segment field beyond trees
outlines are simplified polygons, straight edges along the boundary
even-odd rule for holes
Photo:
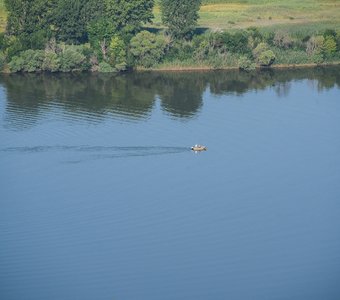
[[[197,24],[201,27],[213,30],[234,29],[242,29],[254,26],[268,30],[284,29],[293,32],[298,31],[313,32],[327,28],[340,29],[340,1],[338,0],[276,0],[204,0],[200,10],[200,18]],[[154,23],[157,25],[161,24],[159,7],[156,5],[154,12],[155,16]]]

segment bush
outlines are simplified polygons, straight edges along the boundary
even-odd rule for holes
[[[262,42],[264,37],[263,36],[259,30],[258,28],[254,27],[250,27],[247,29],[248,37],[248,47],[249,49],[253,49],[257,47],[258,44]]]
[[[321,64],[324,60],[324,58],[322,54],[315,54],[311,56],[313,62],[317,64]]]
[[[275,35],[276,34],[272,31],[266,31],[268,32],[264,32],[263,35],[263,42],[265,42],[269,45],[274,45],[273,42]]]
[[[288,32],[280,30],[276,32],[273,40],[273,44],[277,47],[286,49],[292,47],[293,43],[293,40],[288,33]]]
[[[326,55],[331,56],[336,52],[337,48],[337,46],[335,38],[332,36],[326,36],[324,40],[323,47],[323,49]]]
[[[207,39],[205,39],[201,41],[199,45],[194,52],[196,58],[200,61],[205,59],[208,58],[209,54],[211,55],[211,53],[210,52],[214,49],[210,48],[210,47],[209,43]]]
[[[5,65],[6,59],[6,58],[5,54],[1,51],[0,52],[0,71],[2,71]]]
[[[222,39],[224,45],[228,51],[236,53],[247,53],[249,52],[248,41],[248,33],[244,31],[237,31],[236,33],[232,34],[226,32],[221,34],[221,41]]]
[[[276,58],[275,55],[272,50],[267,50],[265,51],[260,53],[260,54],[257,60],[260,65],[263,66],[269,66],[274,62]]]
[[[208,60],[211,62],[209,64],[214,61],[213,65],[215,66],[219,62],[228,60],[227,56],[233,53],[237,54],[237,58],[241,53],[246,55],[250,54],[250,49],[248,45],[248,33],[244,31],[240,31],[233,34],[228,32],[216,33],[210,33],[194,37],[192,41],[192,47],[194,53],[194,57],[199,61]],[[193,55],[189,53],[188,56]]]
[[[214,69],[220,69],[224,67],[222,66],[225,66],[229,55],[228,55],[225,53],[215,53],[215,54],[208,57],[207,61],[209,66],[210,66]]]
[[[81,52],[81,47],[77,46],[65,46],[65,47],[60,56],[60,69],[62,72],[77,71],[81,71],[86,69],[86,57]]]
[[[275,61],[276,57],[272,50],[271,51],[266,43],[260,43],[253,51],[253,56],[254,56],[257,63],[262,66],[269,66]]]
[[[108,63],[104,61],[100,63],[99,62],[99,67],[98,71],[104,73],[108,73],[115,72],[115,69]]]
[[[6,33],[2,32],[0,34],[0,50],[2,50],[6,48],[6,39],[5,34]]]
[[[186,41],[183,41],[179,42],[175,42],[169,49],[166,53],[164,59],[168,61],[171,61],[177,59],[181,61],[184,61],[189,59],[192,58],[194,52],[193,43],[191,42]]]
[[[45,52],[45,55],[44,60],[42,65],[42,69],[45,71],[56,72],[60,70],[60,60],[57,54],[52,52]]]
[[[255,63],[250,60],[247,56],[241,56],[239,59],[238,63],[239,67],[241,70],[250,71],[255,69],[256,65]]]
[[[337,30],[335,40],[336,38],[337,47],[337,51],[340,51],[340,30]]]
[[[42,67],[44,59],[44,51],[42,50],[30,50],[32,49],[21,52],[19,56],[17,56],[13,57],[9,65],[10,70],[14,72],[24,71],[25,72],[33,72],[42,71]]]
[[[24,71],[31,72],[42,71],[42,67],[45,55],[44,51],[42,50],[28,50],[24,52],[23,51],[24,55],[25,64]]]
[[[8,65],[11,72],[19,72],[23,71],[25,63],[24,64],[24,59],[20,56],[13,56],[11,60]]]
[[[112,38],[108,48],[108,54],[110,65],[112,66],[119,71],[122,71],[126,69],[127,64],[126,59],[127,59],[126,50],[126,46],[123,40],[118,36],[117,36],[112,37]]]
[[[259,44],[258,45],[255,49],[253,49],[252,53],[255,59],[257,59],[262,52],[269,50],[269,48],[267,44],[263,42]]]
[[[196,49],[200,46],[202,51],[204,47],[209,52],[211,52],[215,50],[221,53],[225,52],[240,53],[249,53],[250,50],[248,46],[248,33],[244,31],[237,31],[236,33],[232,34],[228,32],[209,33],[202,35],[194,36],[193,40],[194,48]]]
[[[4,43],[4,48],[7,54],[7,58],[10,60],[11,58],[15,56],[19,56],[21,51],[23,51],[23,47],[21,43],[16,37],[12,36],[5,36]]]
[[[307,54],[306,51],[302,50],[294,49],[289,49],[275,48],[273,50],[276,57],[275,62],[279,64],[306,64],[311,63],[313,62],[312,57]]]
[[[84,53],[89,48],[85,45],[79,46],[59,45],[49,42],[45,49],[46,50],[32,50],[32,49],[20,52],[19,55],[13,56],[8,65],[11,72],[35,72],[44,71],[55,72],[60,71],[64,72],[84,70],[90,69],[91,65]],[[88,55],[90,56],[91,50]]]
[[[324,38],[328,37],[329,36],[330,36],[335,38],[337,34],[337,32],[333,29],[326,29],[323,34]]]
[[[306,46],[306,51],[308,55],[313,55],[322,53],[324,44],[324,37],[322,36],[313,36],[307,41]]]
[[[164,55],[167,44],[165,38],[162,36],[153,34],[147,31],[142,31],[132,38],[130,44],[131,48],[131,52],[133,55],[137,64],[142,66],[146,68],[150,68],[160,62]]]

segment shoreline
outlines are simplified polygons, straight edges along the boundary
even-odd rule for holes
[[[165,67],[145,69],[141,68],[138,68],[132,71],[135,72],[174,72],[197,71],[199,72],[223,70],[240,70],[239,67],[228,67],[216,68],[208,66],[197,66],[199,67],[191,66],[180,66],[178,67]],[[287,69],[306,68],[323,67],[332,66],[336,66],[340,65],[340,61],[332,62],[319,64],[315,63],[301,64],[282,64],[272,65],[269,67],[264,67],[256,66],[256,70],[280,69]]]
[[[119,74],[139,72],[194,72],[194,71],[198,72],[221,71],[233,70],[234,71],[241,69],[238,67],[226,67],[216,68],[208,66],[175,66],[173,67],[169,67],[151,68],[147,69],[143,68],[138,68],[122,72],[112,72],[106,73],[87,71],[80,71],[58,72],[38,71],[40,72],[11,72],[7,69],[0,71],[0,74],[4,74],[8,75],[13,74],[38,74],[47,73],[56,74],[60,73],[64,74],[73,73],[73,74],[80,73],[86,73],[86,72],[94,74]],[[261,70],[280,69],[293,69],[312,68],[319,67],[336,66],[340,66],[340,60],[335,62],[331,62],[319,64],[314,63],[302,64],[275,64],[268,67],[264,67],[256,66],[255,71]],[[251,71],[244,71],[247,72],[253,72]]]

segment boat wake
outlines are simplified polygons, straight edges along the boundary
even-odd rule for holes
[[[185,152],[190,151],[190,147],[180,147],[158,146],[85,146],[62,146],[58,145],[56,146],[43,146],[21,147],[9,147],[0,149],[1,152],[11,153],[32,154],[36,154],[49,153],[53,152],[58,153],[63,153],[76,154],[79,159],[69,162],[79,162],[82,160],[81,157],[85,160],[91,159],[119,158],[130,157],[151,156],[172,154],[176,154]]]

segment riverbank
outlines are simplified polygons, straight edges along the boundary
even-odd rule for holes
[[[217,68],[210,66],[189,66],[173,66],[171,67],[167,66],[163,66],[152,68],[148,68],[138,67],[129,71],[133,72],[190,72],[194,71],[201,72],[217,70],[239,70],[240,68],[236,66],[224,67]],[[340,61],[335,62],[326,63],[318,64],[314,63],[304,64],[275,64],[269,67],[262,67],[258,66],[255,68],[256,70],[283,69],[297,69],[310,68],[323,67],[340,66]],[[0,71],[0,74],[13,74],[8,68],[7,69]],[[75,70],[69,72],[51,72],[53,73],[75,73],[81,70]],[[43,73],[43,70],[38,72],[26,72],[29,73]],[[80,71],[83,72],[90,72],[92,71]],[[52,73],[47,70],[46,73]],[[91,72],[93,73],[99,73],[101,72]]]
[[[162,66],[148,69],[138,67],[133,71],[140,72],[150,72],[148,71],[157,72],[166,72],[197,71],[202,71],[223,70],[239,70],[240,68],[236,66],[224,67],[218,68],[210,66],[175,66],[171,67],[165,66],[163,67]],[[258,66],[254,69],[260,70],[267,69],[283,69],[312,68],[319,67],[336,66],[340,66],[340,61],[335,62],[318,64],[314,63],[304,64],[275,64],[269,67],[262,67]]]

